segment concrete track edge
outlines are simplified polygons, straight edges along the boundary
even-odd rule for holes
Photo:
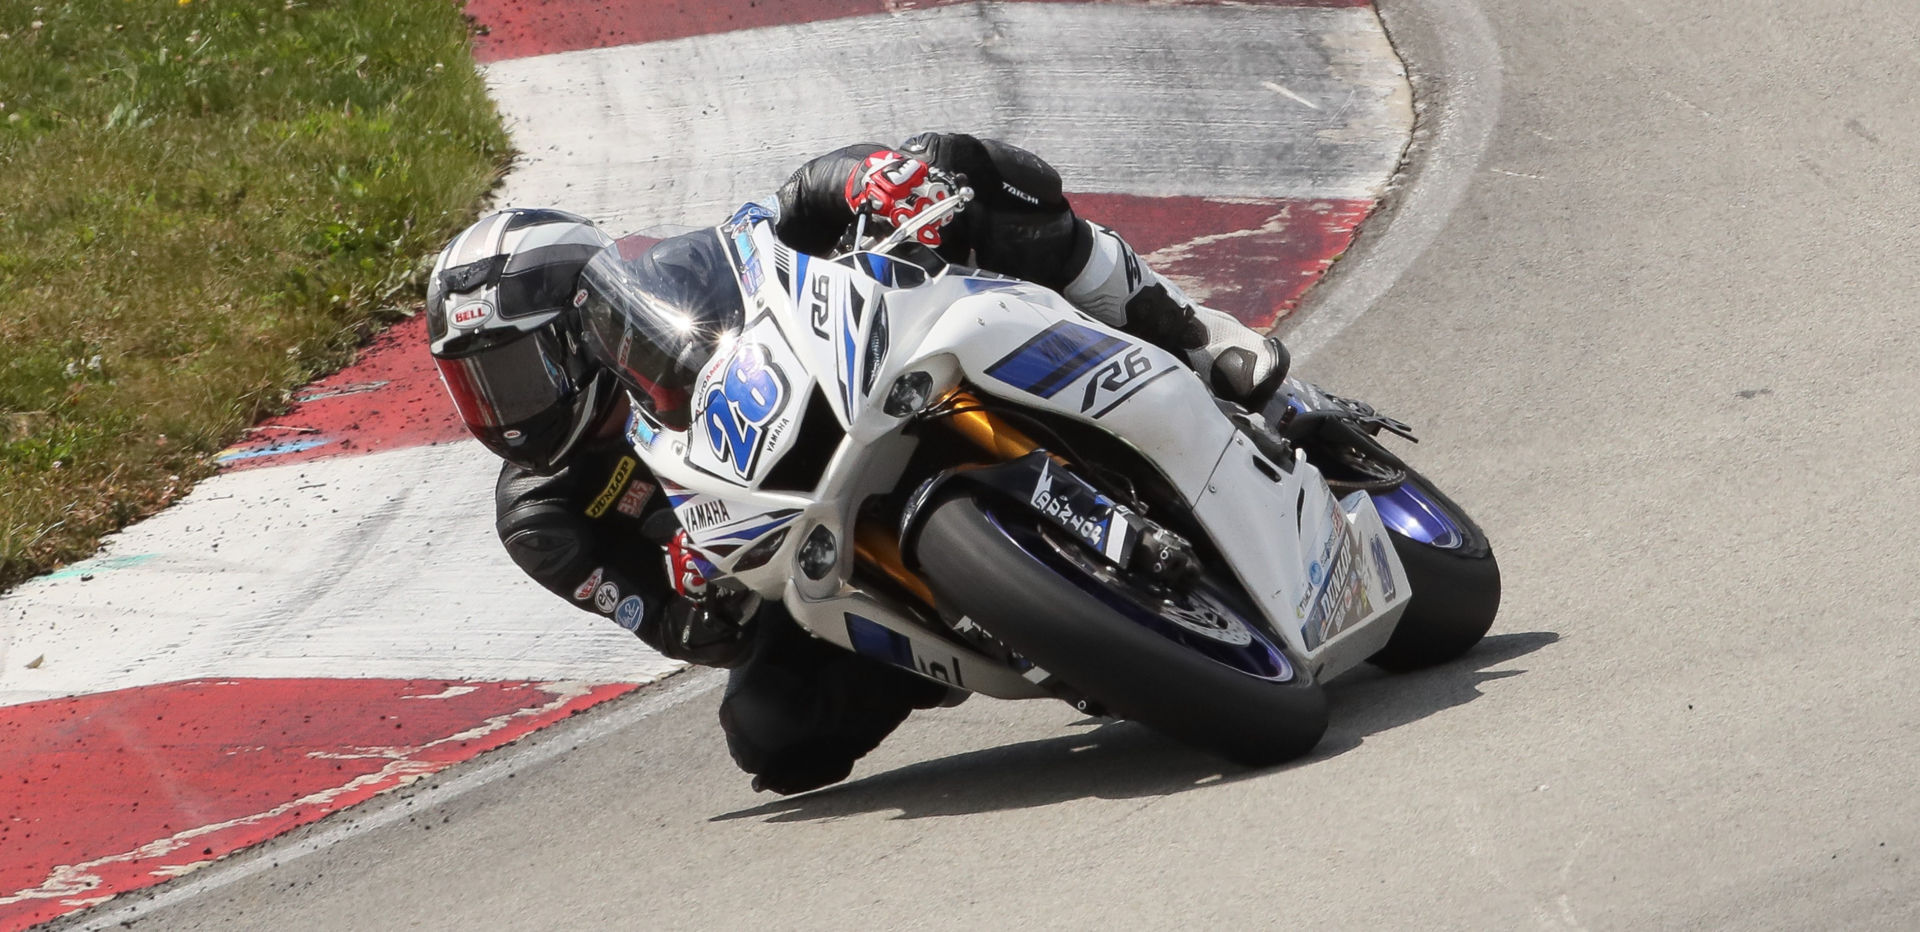
[[[1350,250],[1307,295],[1282,334],[1296,363],[1305,361],[1330,342],[1388,293],[1404,272],[1426,252],[1464,198],[1489,146],[1500,116],[1503,65],[1492,27],[1474,0],[1382,0],[1375,5],[1394,48],[1406,66],[1414,90],[1415,128],[1398,172],[1372,217],[1362,224]]]

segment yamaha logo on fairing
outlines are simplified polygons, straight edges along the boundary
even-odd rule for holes
[[[683,525],[690,530],[700,530],[730,521],[731,519],[724,501],[719,499],[709,499],[687,505],[679,510]]]

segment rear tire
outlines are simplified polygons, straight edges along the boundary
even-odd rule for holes
[[[1301,756],[1315,747],[1328,725],[1324,692],[1257,615],[1242,608],[1234,589],[1204,576],[1176,603],[1156,596],[1107,567],[1019,507],[961,492],[932,506],[913,545],[921,572],[941,602],[964,614],[1073,690],[1120,716],[1146,724],[1174,738],[1250,766],[1268,766]],[[1228,663],[1267,672],[1258,676]],[[1203,606],[1197,616],[1184,608]],[[1277,656],[1275,667],[1260,667]]]
[[[1489,630],[1497,614],[1501,591],[1499,567],[1485,534],[1460,507],[1417,472],[1407,468],[1406,484],[1437,508],[1458,533],[1458,540],[1447,538],[1434,543],[1417,539],[1388,523],[1389,538],[1405,570],[1413,595],[1388,645],[1369,658],[1369,662],[1389,671],[1406,672],[1458,659],[1478,643]]]

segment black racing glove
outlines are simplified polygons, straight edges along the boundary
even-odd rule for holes
[[[711,667],[732,668],[744,660],[752,644],[754,621],[751,611],[756,601],[751,594],[741,593],[727,596],[714,596],[700,601],[684,598],[673,598],[662,611],[647,613],[636,633],[648,644],[670,658]]]

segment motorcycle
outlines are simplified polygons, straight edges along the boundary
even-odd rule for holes
[[[660,482],[706,576],[726,588],[778,601],[814,636],[954,688],[1004,699],[1059,698],[1086,712],[1131,719],[1245,765],[1270,765],[1308,753],[1328,727],[1323,683],[1368,661],[1393,671],[1424,667],[1461,656],[1487,632],[1499,604],[1499,571],[1486,537],[1465,512],[1378,441],[1382,432],[1412,437],[1405,424],[1293,378],[1265,413],[1217,401],[1188,365],[1166,351],[1085,316],[1048,288],[944,261],[914,235],[967,203],[965,189],[883,237],[854,234],[854,247],[828,259],[795,252],[775,238],[769,210],[748,203],[719,228],[742,294],[746,317],[699,372],[684,430],[636,412],[627,438]]]

